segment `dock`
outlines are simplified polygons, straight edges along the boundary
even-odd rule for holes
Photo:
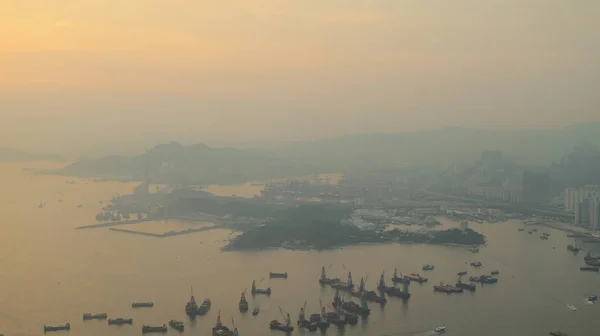
[[[199,232],[212,230],[218,228],[218,226],[208,226],[210,227],[205,227],[194,229],[188,229],[180,231],[170,231],[162,233],[153,233],[137,231],[125,229],[117,228],[109,228],[110,231],[120,232],[140,235],[158,238],[165,238],[174,236],[183,235]]]

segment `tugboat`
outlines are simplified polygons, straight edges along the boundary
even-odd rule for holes
[[[166,323],[161,326],[153,326],[143,325],[142,328],[142,333],[166,333],[168,330]]]
[[[169,323],[170,326],[174,329],[180,332],[183,332],[184,330],[184,326],[183,322],[178,321],[174,320],[170,320]]]
[[[122,325],[127,324],[131,325],[133,320],[132,318],[116,318],[114,319],[108,319],[108,324],[111,325]]]
[[[193,292],[193,288],[191,288],[191,295],[190,300],[186,303],[185,310],[187,315],[191,317],[193,317],[197,315],[198,313],[198,306],[195,299]]]
[[[99,319],[99,320],[103,319],[107,319],[107,314],[105,313],[94,314],[88,313],[84,313],[83,316],[83,320],[88,320]]]
[[[252,314],[253,316],[257,316],[260,312],[260,308],[259,307],[255,307],[254,309],[253,307]]]
[[[288,274],[287,272],[283,273],[270,272],[269,275],[270,278],[281,278],[286,279],[288,278]]]
[[[272,330],[278,330],[283,331],[287,333],[291,333],[294,329],[294,328],[291,324],[291,320],[289,314],[285,315],[284,315],[283,311],[280,306],[279,308],[281,313],[284,318],[284,323],[280,323],[280,322],[276,320],[272,320],[269,325]]]
[[[153,302],[133,302],[132,304],[132,308],[149,308],[154,306]]]
[[[58,325],[54,326],[50,325],[44,325],[44,333],[52,331],[60,331],[64,330],[69,331],[70,329],[70,323],[67,322],[65,325]]]
[[[340,282],[340,279],[338,278],[327,278],[325,267],[323,265],[321,275],[319,281],[320,284],[324,285],[328,284],[331,285]]]
[[[198,309],[198,315],[204,315],[210,310],[211,306],[211,300],[207,298],[207,299],[204,300]]]
[[[245,294],[245,290],[243,293],[242,291],[241,297],[239,303],[239,308],[240,312],[247,312],[249,308],[248,302],[247,302]]]
[[[251,290],[251,294],[253,295],[260,294],[271,295],[271,288],[261,289],[256,288],[256,285],[254,279],[252,285]]]
[[[426,271],[433,270],[435,266],[434,265],[426,264],[427,265],[423,265],[422,269]]]

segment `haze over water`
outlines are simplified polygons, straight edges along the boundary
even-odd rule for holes
[[[600,274],[579,271],[584,252],[576,256],[566,250],[566,245],[573,242],[562,232],[542,227],[536,235],[518,231],[519,221],[491,224],[470,223],[470,227],[486,235],[489,245],[476,255],[458,247],[413,244],[365,245],[323,252],[277,250],[257,252],[219,252],[231,231],[217,230],[162,239],[112,232],[106,229],[74,230],[76,226],[93,223],[95,214],[114,193],[130,193],[135,184],[121,183],[95,183],[77,179],[75,185],[67,184],[68,177],[44,176],[29,177],[22,169],[33,164],[0,164],[0,203],[2,207],[0,214],[0,333],[7,335],[42,335],[42,325],[71,322],[71,335],[139,335],[142,324],[162,324],[174,319],[185,321],[186,329],[183,335],[209,335],[219,309],[226,325],[231,326],[232,315],[242,335],[281,335],[268,329],[268,321],[281,318],[278,306],[289,312],[294,322],[300,306],[308,299],[308,313],[317,313],[320,298],[324,304],[332,302],[333,290],[320,287],[317,282],[321,266],[330,266],[330,275],[345,278],[347,272],[342,265],[353,272],[355,282],[368,275],[367,288],[374,289],[381,271],[385,270],[387,284],[395,268],[404,273],[419,272],[429,278],[428,284],[411,286],[412,298],[406,303],[391,297],[384,309],[370,302],[372,312],[366,323],[347,327],[342,331],[332,326],[326,335],[425,335],[436,326],[445,325],[448,329],[447,335],[546,335],[553,330],[561,330],[573,335],[586,335],[600,327],[600,305],[583,305],[583,297],[600,293]],[[453,295],[434,293],[432,286],[442,281],[452,284],[456,279],[455,274],[465,268],[472,276],[500,269],[499,283],[478,287],[476,292]],[[253,282],[267,276],[269,271],[289,272],[288,280],[265,279],[259,287],[273,287],[272,297],[249,297],[251,307],[257,304],[262,310],[256,318],[238,311],[239,294]],[[190,285],[199,301],[208,296],[213,300],[210,314],[190,322],[185,315],[184,306],[190,295]],[[111,317],[132,317],[134,326],[109,327],[105,321],[81,321],[83,312],[106,312]],[[132,301],[154,301],[155,308],[133,310],[130,306]],[[477,271],[467,265],[472,261],[483,261],[484,268]],[[427,263],[436,265],[434,272],[422,272],[421,266]],[[570,312],[564,303],[574,303],[580,311]],[[538,239],[541,232],[552,234],[547,242]],[[36,207],[41,200],[47,201],[43,210]],[[444,225],[455,225],[442,218]],[[310,333],[295,331],[296,335]],[[179,334],[171,329],[168,334]]]

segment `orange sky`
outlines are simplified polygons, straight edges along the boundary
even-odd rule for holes
[[[600,119],[598,91],[600,87],[600,1],[528,0],[370,0],[291,1],[287,0],[192,1],[136,0],[39,0],[19,1],[3,0],[0,13],[0,132],[0,145],[39,148],[63,145],[79,138],[82,144],[115,139],[134,139],[142,134],[156,134],[195,136],[199,141],[311,139],[360,132],[385,131],[407,131],[449,126],[509,128],[552,127]]]

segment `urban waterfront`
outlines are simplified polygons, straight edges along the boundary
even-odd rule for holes
[[[268,330],[269,321],[281,318],[278,306],[291,314],[293,322],[306,299],[308,313],[318,313],[320,301],[331,304],[334,291],[317,284],[321,266],[326,266],[330,275],[345,278],[348,269],[353,272],[355,282],[368,275],[367,288],[374,289],[381,273],[385,270],[388,284],[395,268],[404,273],[420,272],[430,279],[428,283],[410,286],[412,297],[406,302],[391,297],[383,308],[370,302],[372,312],[367,321],[341,329],[331,326],[326,335],[428,335],[436,326],[448,327],[447,335],[547,335],[549,331],[561,330],[572,335],[588,335],[600,327],[600,305],[584,305],[584,297],[600,294],[600,277],[598,273],[580,272],[585,251],[600,252],[600,245],[581,244],[585,250],[576,255],[567,251],[566,246],[574,242],[564,232],[542,227],[533,236],[516,230],[522,225],[517,221],[489,224],[468,223],[470,227],[487,236],[489,245],[475,254],[462,247],[415,244],[362,245],[327,251],[304,251],[274,250],[255,252],[219,252],[232,232],[220,229],[164,239],[124,234],[105,229],[73,230],[77,226],[92,223],[96,213],[114,193],[130,193],[136,184],[104,182],[100,183],[77,179],[75,184],[65,183],[71,178],[52,176],[29,176],[21,169],[29,164],[1,164],[0,178],[4,187],[0,194],[3,210],[0,214],[0,277],[0,333],[7,335],[41,335],[43,324],[61,324],[70,321],[72,335],[140,335],[142,324],[161,325],[172,319],[186,321],[184,335],[210,335],[219,309],[226,326],[233,317],[241,335],[276,335],[282,332]],[[490,285],[478,285],[476,292],[451,295],[433,292],[432,286],[441,282],[455,283],[457,271],[467,270],[471,276],[496,270],[500,270],[499,283]],[[264,277],[260,287],[272,287],[272,296],[249,296],[250,307],[259,306],[262,312],[256,317],[238,312],[238,303],[241,292]],[[211,297],[212,309],[206,316],[198,317],[192,322],[185,316],[184,307],[190,295],[191,285],[197,300]],[[83,312],[106,312],[111,317],[132,317],[134,326],[109,327],[105,321],[81,321]],[[150,309],[132,310],[132,301],[152,301],[156,305]],[[269,271],[290,273],[288,280],[268,279]],[[485,267],[476,270],[468,265],[473,261],[481,261]],[[421,270],[422,264],[434,264],[435,270],[427,272]],[[580,309],[573,313],[564,306],[569,302]],[[454,222],[440,218],[444,226],[456,226]],[[549,232],[549,240],[539,239],[540,232]],[[175,223],[165,225],[192,227],[192,223]],[[43,209],[36,207],[40,201],[46,201]],[[306,330],[294,334],[310,334]],[[168,334],[179,334],[171,329]]]

